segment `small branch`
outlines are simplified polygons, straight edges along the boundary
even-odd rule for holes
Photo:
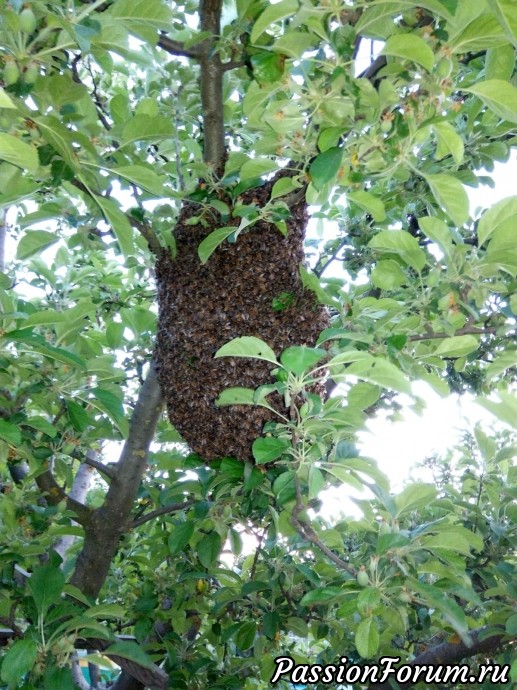
[[[113,467],[106,465],[87,454],[85,458],[81,460],[84,463],[97,470],[102,474],[111,479],[114,477],[115,471]]]
[[[377,76],[378,72],[382,69],[387,65],[387,61],[386,57],[382,55],[377,57],[359,76],[361,78],[365,78],[371,80]]]
[[[186,48],[183,43],[170,38],[162,32],[159,37],[157,45],[163,49],[171,55],[187,57],[197,59],[201,58],[201,52],[199,43],[197,46]]]
[[[470,631],[471,645],[467,646],[464,642],[445,642],[430,648],[406,664],[410,666],[422,666],[449,665],[457,663],[464,659],[473,657],[479,654],[492,654],[500,650],[504,644],[515,642],[517,638],[509,639],[499,625],[497,631],[487,638],[488,627],[483,627]],[[392,683],[388,682],[371,684],[367,690],[393,690]],[[398,684],[398,688],[409,688],[414,687],[414,683],[409,683]]]
[[[230,71],[234,69],[237,69],[243,67],[246,63],[244,59],[241,59],[237,60],[230,60],[224,63],[222,63],[222,68],[224,72]]]
[[[133,529],[160,516],[169,514],[183,510],[193,505],[197,501],[193,500],[189,500],[182,502],[168,505],[153,511],[133,521],[130,527]]]
[[[269,526],[267,526],[264,530],[262,534],[258,536],[255,535],[258,541],[255,552],[252,567],[250,571],[250,580],[254,580],[256,569],[258,564],[258,560],[261,549],[262,543],[264,538],[267,533]]]
[[[292,512],[291,523],[301,537],[305,539],[315,546],[331,560],[336,565],[354,577],[357,573],[356,570],[345,561],[332,552],[320,539],[311,526],[299,519],[299,515],[304,509],[303,505],[299,480],[296,475],[294,479],[296,494],[296,502]]]
[[[91,513],[90,509],[78,501],[68,495],[59,485],[55,479],[52,472],[49,468],[36,478],[36,483],[40,491],[45,494],[45,497],[49,504],[56,505],[65,499],[68,508],[76,513],[78,523],[84,526],[89,520]]]
[[[491,327],[481,328],[470,326],[466,326],[466,327],[456,330],[453,336],[464,335],[491,335],[496,334],[499,329],[496,327]],[[409,336],[408,341],[412,342],[447,338],[451,335],[440,331],[439,333],[430,333],[419,335]]]
[[[160,254],[162,249],[161,245],[157,237],[149,225],[140,221],[132,215],[125,213],[126,217],[131,225],[133,227],[145,238],[151,251],[156,255]],[[78,179],[71,180],[71,184],[84,194],[91,198],[93,197],[89,189]]]

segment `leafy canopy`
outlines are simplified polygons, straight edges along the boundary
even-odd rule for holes
[[[442,642],[453,656],[462,641],[474,667],[488,657],[517,671],[510,641],[515,639],[515,446],[510,431],[491,436],[478,427],[444,458],[428,459],[434,483],[412,482],[397,496],[389,490],[389,457],[381,467],[360,455],[354,440],[368,417],[382,408],[396,414],[398,393],[412,394],[411,381],[423,380],[440,393],[472,391],[495,417],[515,428],[517,404],[514,394],[517,250],[515,243],[517,196],[471,213],[465,188],[489,184],[495,161],[507,161],[517,133],[516,68],[517,10],[508,0],[454,0],[343,2],[335,0],[237,0],[221,8],[219,1],[112,0],[9,1],[0,7],[0,199],[14,252],[0,272],[0,364],[1,548],[0,621],[12,643],[2,652],[0,678],[5,688],[73,688],[71,664],[76,646],[106,650],[131,674],[152,688],[267,688],[277,656],[290,655],[298,662],[333,663],[341,655],[361,664],[388,655],[410,662]],[[313,349],[301,344],[277,353],[251,333],[222,347],[216,357],[259,357],[271,363],[272,383],[260,389],[232,388],[221,392],[218,405],[272,405],[267,396],[277,391],[276,419],[253,444],[254,466],[228,458],[208,466],[189,452],[175,430],[159,416],[160,396],[150,367],[157,319],[152,274],[155,254],[175,250],[172,229],[183,200],[195,201],[200,212],[189,221],[204,224],[215,213],[228,220],[199,246],[200,262],[263,218],[285,233],[290,202],[300,193],[312,204],[314,228],[307,243],[308,266],[300,268],[304,283],[328,309],[333,322]],[[369,498],[356,501],[361,516],[327,523],[319,513],[324,488],[333,485],[369,488]],[[266,207],[239,204],[239,195],[284,166],[288,173],[276,181]],[[310,387],[330,377],[342,393],[323,402]],[[271,308],[291,308],[292,295],[282,293]],[[114,441],[126,444],[117,464]],[[120,630],[135,639],[115,641]],[[108,674],[106,661],[91,657]]]

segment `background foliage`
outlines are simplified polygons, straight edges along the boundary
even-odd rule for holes
[[[446,457],[430,459],[435,484],[411,483],[397,496],[389,492],[389,468],[357,455],[355,435],[379,408],[397,409],[397,393],[411,394],[411,381],[424,380],[441,394],[469,390],[493,415],[515,428],[517,404],[514,394],[517,249],[514,241],[517,197],[510,197],[472,218],[464,185],[489,184],[494,161],[506,161],[515,142],[517,13],[511,0],[356,1],[299,0],[180,3],[155,0],[11,2],[0,7],[0,53],[3,87],[0,91],[0,205],[9,213],[7,231],[17,247],[0,273],[0,451],[2,459],[0,619],[5,640],[0,677],[5,688],[70,688],[81,683],[74,648],[105,649],[125,668],[115,688],[261,688],[269,684],[276,656],[290,654],[299,662],[333,663],[341,655],[361,664],[387,654],[415,664],[424,658],[513,663],[517,620],[514,438],[508,432],[492,437],[479,427]],[[198,250],[203,263],[226,242],[264,217],[284,232],[290,202],[302,193],[313,207],[316,230],[307,242],[308,264],[300,269],[305,283],[329,309],[333,326],[322,333],[317,348],[294,347],[276,354],[251,336],[227,344],[217,356],[259,357],[272,363],[273,384],[286,404],[253,446],[255,465],[226,458],[205,466],[161,416],[161,398],[151,363],[156,322],[153,280],[154,257],[167,247],[174,253],[173,227],[183,199],[199,203],[198,224],[217,213],[232,222],[210,235]],[[334,485],[369,486],[372,498],[357,502],[363,517],[328,524],[318,513],[323,488]],[[277,181],[266,207],[238,204],[240,195],[283,167],[290,173]],[[221,390],[220,403],[267,404],[268,390]],[[323,403],[306,387],[329,374],[341,392]],[[290,295],[280,294],[273,308],[288,308]],[[91,656],[92,685],[100,667]]]

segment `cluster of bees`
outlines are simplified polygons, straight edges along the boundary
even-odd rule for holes
[[[230,225],[215,214],[206,226],[188,224],[188,219],[199,215],[199,205],[189,201],[184,203],[175,229],[176,257],[164,251],[156,266],[159,308],[159,318],[156,354],[158,377],[166,401],[169,419],[191,448],[207,461],[229,456],[245,461],[252,460],[251,444],[261,433],[264,423],[275,418],[266,408],[237,405],[217,408],[214,402],[225,388],[239,386],[254,389],[273,380],[270,362],[244,358],[214,358],[215,351],[237,336],[255,336],[265,341],[278,355],[289,345],[314,345],[320,332],[329,325],[326,309],[317,303],[314,294],[303,288],[298,268],[304,259],[303,245],[308,216],[306,202],[302,199],[294,204],[287,222],[288,232],[285,238],[272,223],[261,221],[241,233],[235,243],[224,241],[203,265],[199,259],[198,246],[207,235],[219,227]],[[240,198],[241,203],[265,206],[277,177],[261,187],[247,191]],[[273,308],[281,294],[293,296],[285,308]],[[273,394],[268,400],[279,410],[284,402]]]

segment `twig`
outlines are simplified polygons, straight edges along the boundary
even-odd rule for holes
[[[170,514],[188,508],[193,505],[196,501],[192,499],[183,502],[171,504],[162,507],[134,520],[131,524],[131,528],[133,529],[160,516]]]
[[[88,465],[98,470],[102,474],[103,474],[109,478],[112,479],[115,473],[114,468],[106,465],[87,454],[86,457],[81,460],[83,463]]]
[[[158,40],[157,45],[163,49],[171,55],[187,57],[197,59],[201,58],[201,52],[199,44],[194,47],[185,47],[183,43],[179,41],[170,38],[162,32]]]
[[[299,478],[295,475],[294,479],[296,495],[296,502],[291,515],[291,523],[301,537],[307,540],[315,546],[321,551],[336,565],[347,572],[355,578],[357,571],[345,561],[332,552],[320,539],[311,526],[299,519],[300,514],[304,508],[302,500]]]
[[[454,336],[463,335],[492,335],[497,333],[499,327],[491,327],[481,328],[470,326],[468,326],[463,328],[459,329],[454,332]],[[412,342],[436,339],[441,339],[451,337],[450,334],[443,332],[437,333],[428,333],[420,335],[409,336],[407,340]]]

